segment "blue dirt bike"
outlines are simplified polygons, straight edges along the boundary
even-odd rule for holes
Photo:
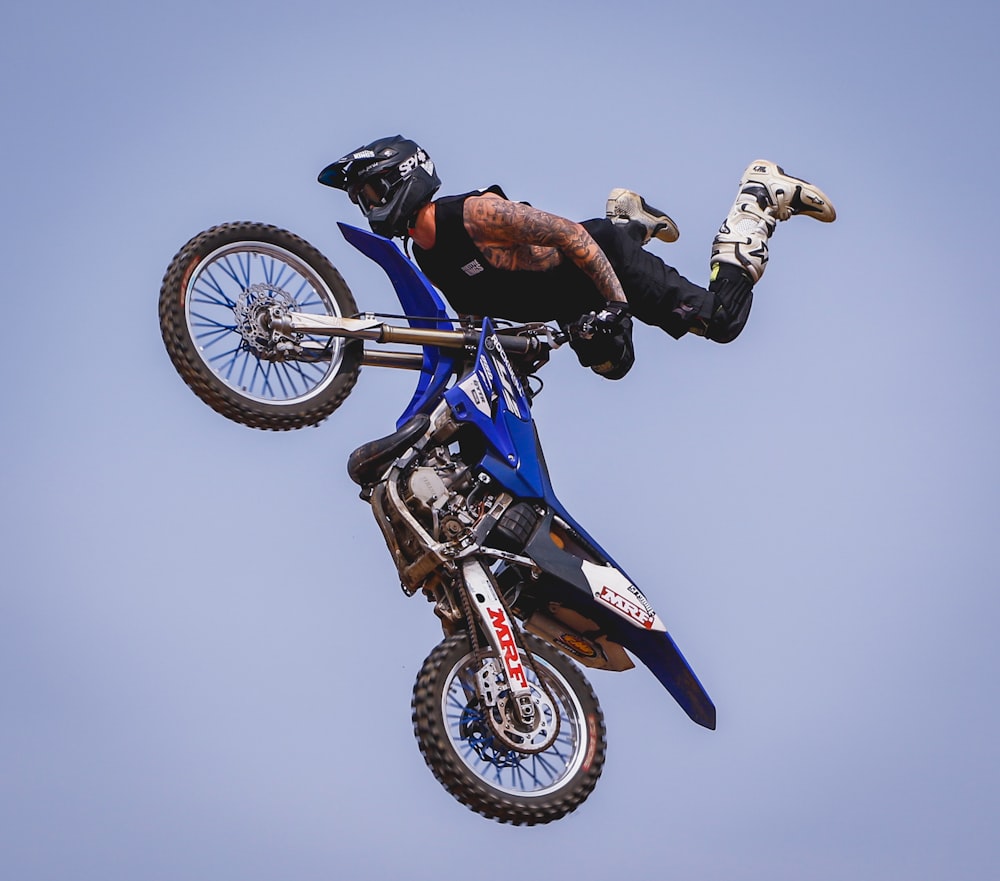
[[[391,433],[352,452],[347,469],[374,513],[407,595],[422,594],[431,602],[445,638],[425,659],[411,699],[414,732],[424,758],[437,779],[457,800],[489,818],[516,824],[548,823],[576,809],[595,787],[606,755],[606,728],[597,697],[577,665],[621,672],[632,667],[634,655],[653,673],[695,723],[714,729],[715,708],[642,591],[559,503],[551,485],[531,415],[532,377],[567,339],[562,332],[543,324],[513,326],[454,320],[429,282],[392,241],[341,223],[345,238],[387,272],[403,308],[406,325],[359,312],[349,289],[331,263],[305,240],[273,226],[234,222],[205,231],[183,246],[166,271],[159,302],[162,336],[176,370],[200,398],[220,414],[248,426],[281,431],[320,423],[336,409],[355,385],[362,364],[418,371],[417,388]]]

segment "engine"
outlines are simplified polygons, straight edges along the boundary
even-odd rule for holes
[[[410,512],[421,524],[435,541],[449,543],[458,539],[475,525],[477,517],[470,511],[468,501],[477,484],[468,467],[451,453],[446,446],[438,446],[421,456],[418,464],[403,474],[401,498]]]

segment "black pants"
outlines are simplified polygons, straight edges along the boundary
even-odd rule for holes
[[[730,342],[741,332],[749,316],[752,296],[751,284],[713,284],[708,290],[691,282],[642,246],[645,228],[637,222],[620,225],[603,218],[582,222],[584,226],[607,257],[619,279],[634,316],[644,323],[661,328],[676,340],[691,330],[717,342]]]

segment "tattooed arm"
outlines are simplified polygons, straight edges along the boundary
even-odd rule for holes
[[[564,258],[572,261],[591,278],[600,293],[609,301],[626,302],[626,297],[610,263],[589,233],[579,224],[520,203],[511,202],[493,194],[466,199],[463,219],[468,232],[492,265],[505,269],[546,270]]]

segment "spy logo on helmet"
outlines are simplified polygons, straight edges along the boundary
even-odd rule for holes
[[[422,148],[418,148],[416,152],[402,161],[398,167],[401,176],[406,177],[417,167],[423,168],[429,174],[433,174],[434,170],[434,166],[428,155]]]

